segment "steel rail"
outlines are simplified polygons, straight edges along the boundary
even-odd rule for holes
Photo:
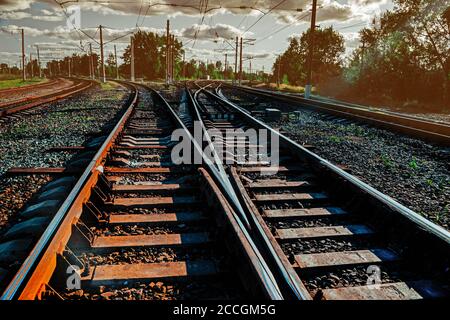
[[[240,229],[250,245],[258,259],[260,273],[264,276],[264,284],[272,300],[283,300],[284,298],[271,271],[249,233],[241,219],[245,218],[245,214],[240,203],[236,205],[240,213],[238,216],[233,209],[233,215],[237,222]],[[225,196],[229,199],[237,198],[234,189],[230,190],[226,181],[231,185],[228,178],[222,177],[218,169],[210,159],[204,155],[203,150],[182,121],[170,105],[159,92],[149,87],[148,88],[154,92],[165,105],[174,119],[185,132],[193,145],[196,152],[200,153],[205,164],[208,172],[211,173],[215,181],[218,182]],[[230,202],[236,208],[234,201]],[[234,193],[234,197],[230,196]]]
[[[379,191],[352,175],[316,154],[300,145],[284,135],[275,130],[263,122],[250,115],[242,108],[234,104],[225,98],[209,91],[205,91],[211,95],[219,99],[244,116],[249,122],[258,127],[266,129],[279,136],[281,142],[282,142],[295,153],[303,155],[339,177],[345,180],[358,189],[369,195],[383,205],[388,207],[394,212],[400,214],[417,225],[421,229],[430,233],[437,237],[441,240],[450,245],[450,232],[442,227],[437,225],[388,196]]]
[[[54,79],[50,81],[45,82],[36,84],[32,84],[18,87],[1,89],[0,91],[0,95],[4,95],[4,94],[13,92],[24,91],[30,89],[40,88],[42,87],[54,85],[60,78],[56,79]]]
[[[84,81],[65,89],[45,95],[37,97],[30,99],[24,99],[17,101],[13,101],[4,105],[0,105],[0,118],[23,111],[40,106],[44,104],[54,102],[84,91],[92,87],[96,82],[89,80],[82,80]]]
[[[246,224],[249,229],[251,228],[250,224],[245,214],[244,210],[228,177],[222,162],[215,149],[214,145],[203,121],[200,115],[199,108],[197,101],[198,95],[201,90],[209,86],[201,87],[197,84],[200,88],[195,93],[193,97],[188,89],[187,92],[193,107],[196,120],[200,123],[202,130],[202,134],[206,139],[214,158],[214,162],[213,163],[219,172],[223,186],[227,190],[226,194],[230,196],[232,202],[241,215]]]
[[[349,105],[333,102],[328,102],[311,99],[306,99],[297,95],[292,95],[252,88],[244,86],[239,87],[226,84],[225,85],[236,90],[240,90],[252,94],[270,98],[285,102],[299,104],[305,107],[324,112],[340,116],[347,118],[351,118],[377,126],[428,140],[446,145],[450,145],[450,126],[444,123],[436,122],[391,112],[386,112],[379,110],[371,110],[361,106]]]
[[[3,102],[0,103],[0,109],[8,109],[28,103],[45,99],[45,98],[49,97],[66,92],[68,92],[71,90],[75,90],[81,87],[86,84],[82,81],[79,82],[70,84],[69,86],[63,87],[61,89],[51,92],[40,95],[31,96],[20,98],[20,99]]]
[[[133,110],[138,100],[138,91],[134,86],[134,93],[127,109],[121,118],[90,162],[77,182],[43,233],[38,241],[0,297],[0,300],[11,300],[15,298],[35,296],[40,289],[39,284],[34,283],[34,286],[26,292],[20,291],[26,284],[31,282],[44,275],[49,277],[50,275],[45,271],[47,267],[46,263],[51,263],[52,259],[49,248],[52,242],[56,249],[60,251],[60,243],[56,244],[54,240],[62,225],[65,224],[66,228],[71,226],[73,222],[78,219],[81,209],[80,203],[78,202],[86,185],[91,184],[95,181],[102,170],[101,163],[112,146]]]
[[[138,91],[134,85],[135,93],[130,105],[122,117],[94,157],[64,202],[23,264],[0,298],[1,300],[22,299],[33,299],[45,290],[43,285],[50,279],[56,266],[56,255],[63,251],[71,233],[71,227],[79,218],[82,212],[83,204],[90,196],[92,188],[96,183],[100,174],[103,170],[103,164],[109,151],[113,146],[115,141],[119,136],[133,110],[138,98]],[[258,250],[239,218],[233,211],[233,215],[237,222],[240,230],[250,245],[257,260],[252,260],[260,278],[268,297],[279,300],[283,299],[275,280]],[[155,91],[151,89],[164,103],[178,124],[188,133],[181,120],[166,101]],[[191,135],[190,140],[194,141]]]
[[[292,293],[297,299],[302,300],[308,300],[309,298],[302,288],[302,285],[297,282],[292,276],[283,263],[273,247],[270,242],[266,234],[257,219],[253,214],[249,214],[253,224],[255,226],[259,236],[264,242],[265,247],[269,250],[269,253],[274,261],[287,286],[291,289]],[[222,99],[204,88],[204,87],[199,89],[199,90],[211,95],[221,101]],[[245,210],[243,214],[245,215]]]

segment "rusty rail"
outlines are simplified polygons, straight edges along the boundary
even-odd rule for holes
[[[327,113],[346,118],[355,119],[359,121],[412,136],[425,139],[434,142],[446,145],[450,145],[450,126],[439,122],[430,121],[396,113],[378,110],[370,110],[366,108],[336,103],[327,102],[311,99],[306,99],[300,96],[296,96],[252,88],[246,87],[231,86],[226,84],[228,87],[262,97],[290,103],[314,110]]]
[[[11,300],[16,298],[23,299],[34,299],[37,295],[44,290],[42,284],[49,280],[56,265],[56,253],[61,253],[64,249],[63,243],[67,242],[70,236],[73,223],[77,221],[81,215],[83,202],[90,197],[91,187],[95,185],[98,179],[99,174],[102,170],[101,165],[114,142],[124,127],[127,120],[131,114],[137,102],[138,96],[138,90],[134,87],[134,93],[128,108],[94,157],[91,161],[78,181],[55,215],[46,229],[12,280],[6,288],[0,298],[2,300]]]
[[[218,102],[229,108],[230,112],[235,113],[247,126],[258,129],[264,129],[278,136],[281,146],[292,159],[290,165],[280,166],[281,174],[290,174],[295,177],[310,173],[316,179],[320,177],[322,182],[308,186],[309,178],[299,178],[300,184],[294,186],[295,180],[283,184],[279,181],[272,186],[264,183],[256,177],[256,182],[241,177],[247,172],[256,172],[257,166],[246,172],[244,166],[238,171],[231,166],[231,177],[235,188],[239,190],[240,200],[244,205],[251,221],[255,239],[263,239],[266,247],[271,248],[272,252],[268,258],[278,256],[288,272],[308,297],[308,293],[293,268],[303,272],[306,267],[312,272],[313,265],[332,268],[332,261],[344,260],[352,255],[359,255],[360,251],[346,252],[347,256],[333,252],[321,255],[315,254],[296,256],[294,264],[287,260],[279,242],[297,239],[300,243],[309,238],[326,238],[327,227],[308,228],[292,227],[284,232],[282,228],[273,232],[265,221],[278,218],[289,219],[291,213],[294,218],[294,211],[300,216],[311,219],[316,215],[326,216],[327,208],[340,210],[337,200],[344,195],[347,200],[357,198],[366,205],[350,209],[357,211],[369,207],[377,208],[375,213],[383,220],[388,219],[388,223],[379,222],[377,231],[388,234],[397,243],[404,243],[406,251],[421,248],[417,256],[427,255],[427,263],[434,266],[436,270],[424,274],[427,278],[442,274],[448,264],[448,251],[450,247],[450,233],[446,230],[407,208],[388,196],[370,186],[271,128],[263,122],[255,118],[242,108],[208,90],[200,89],[214,101],[213,105]],[[347,299],[370,299],[371,295],[364,287],[345,287],[351,290],[325,290],[324,299],[339,299],[343,297]],[[402,288],[402,282],[394,285],[384,284],[378,293],[380,297],[393,298],[397,289],[401,291],[398,297],[418,297],[416,293],[412,294]],[[310,207],[296,206],[291,210],[274,210],[280,207],[270,208],[270,204],[277,202],[281,204],[304,201],[319,204],[322,198],[324,205],[318,205],[319,209],[312,204],[310,209],[298,209]],[[428,297],[446,293],[438,290],[443,287],[425,284],[426,290],[419,282],[414,285]],[[357,234],[372,234],[371,228],[366,228],[367,220],[362,220],[360,225],[348,226]],[[302,191],[287,193],[277,193],[278,187],[287,190],[298,187],[304,182],[303,190],[311,190],[316,188],[322,191]],[[331,236],[334,231],[341,236],[345,236],[346,227],[339,224],[329,227]],[[361,252],[358,262],[370,259],[371,250]],[[272,194],[258,193],[256,188],[272,189]],[[264,210],[257,208],[255,203],[264,204]],[[408,260],[410,254],[416,255],[414,251],[405,255]],[[330,190],[330,196],[320,192]],[[247,195],[246,188],[254,190]],[[321,299],[316,294],[313,299]],[[298,163],[302,164],[297,167],[292,165]],[[327,211],[330,215],[335,211]],[[346,235],[351,236],[352,230]],[[234,126],[229,121],[228,126]],[[389,245],[389,240],[383,244]],[[404,232],[398,231],[404,228]],[[210,126],[214,127],[213,121]],[[432,252],[428,251],[431,246]],[[302,273],[298,275],[302,278]]]
[[[10,103],[0,104],[0,118],[43,105],[49,103],[64,99],[75,94],[82,92],[90,88],[96,84],[92,81],[86,81],[84,80],[68,88],[66,88],[60,91],[32,98],[25,98],[18,101],[14,101]]]
[[[72,227],[80,218],[83,211],[83,206],[92,194],[92,190],[99,180],[108,154],[111,150],[120,136],[137,103],[138,97],[138,91],[135,85],[131,84],[135,91],[134,96],[127,110],[94,157],[68,196],[19,270],[2,295],[1,300],[22,299],[29,300],[41,296],[52,276],[57,265],[57,256],[64,252],[65,246],[72,234]],[[250,286],[252,290],[258,289],[263,292],[268,299],[282,299],[276,284],[262,257],[242,223],[232,208],[226,201],[224,196],[210,176],[211,168],[207,170],[200,168],[200,172],[208,185],[210,191],[207,195],[218,209],[217,210],[222,212],[221,218],[231,232],[227,235],[235,244],[233,254],[237,251],[244,253],[248,263],[246,267],[256,279]],[[170,106],[158,92],[148,88],[163,102],[177,125],[187,130],[179,118]],[[195,140],[190,135],[191,143]]]
[[[263,128],[268,130],[274,134],[278,135],[281,143],[293,152],[307,157],[316,163],[325,170],[329,171],[348,182],[365,193],[370,195],[384,206],[390,208],[398,214],[400,214],[418,225],[420,228],[428,231],[447,243],[450,244],[450,232],[435,224],[413,211],[399,203],[390,197],[377,190],[349,173],[326,160],[287,137],[249,114],[240,107],[235,105],[228,100],[209,91],[204,91],[212,96],[220,100],[238,112],[254,126],[259,128]]]
[[[29,89],[33,89],[47,86],[51,86],[56,83],[59,79],[53,79],[53,80],[37,84],[33,84],[17,87],[12,88],[8,88],[0,90],[0,95],[13,92],[24,91]]]

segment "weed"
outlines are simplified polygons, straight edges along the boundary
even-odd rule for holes
[[[419,166],[417,160],[413,157],[414,158],[410,161],[408,165],[409,165],[410,169],[415,170],[419,169]]]
[[[333,135],[329,137],[330,141],[334,142],[335,143],[340,143],[342,141],[341,138]]]
[[[382,161],[384,166],[389,169],[393,167],[393,162],[390,156],[386,154],[382,154],[380,157],[381,161]]]

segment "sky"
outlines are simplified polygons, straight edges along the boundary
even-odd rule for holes
[[[20,29],[24,28],[26,55],[36,55],[36,46],[39,47],[42,63],[55,58],[60,58],[69,54],[86,52],[91,42],[94,51],[99,51],[99,25],[103,25],[103,32],[106,57],[116,44],[119,61],[124,49],[129,43],[131,34],[138,30],[151,31],[163,34],[169,18],[171,31],[185,45],[186,59],[223,61],[227,53],[229,63],[234,63],[234,37],[241,36],[245,39],[254,39],[253,45],[244,45],[244,69],[248,69],[251,61],[253,70],[271,70],[275,57],[287,48],[291,37],[298,36],[310,27],[311,8],[312,0],[248,0],[244,1],[228,0],[137,0],[133,1],[121,0],[0,0],[0,62],[19,66],[20,52]],[[392,0],[318,0],[317,23],[320,27],[332,26],[344,36],[347,55],[359,44],[358,31],[368,25],[374,17],[379,15],[384,11],[392,8]]]

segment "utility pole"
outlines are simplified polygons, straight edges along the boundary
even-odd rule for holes
[[[236,37],[235,52],[235,61],[234,80],[233,82],[235,83],[237,79],[237,72],[238,56],[238,37]]]
[[[41,67],[40,56],[39,47],[40,46],[36,45],[37,53],[38,62],[39,74],[39,78],[42,78],[42,72]]]
[[[362,46],[360,66],[360,78],[362,75],[363,70],[364,66],[364,62],[365,48],[365,42],[366,41],[362,40]]]
[[[118,65],[117,56],[116,45],[114,45],[114,53],[115,59],[116,75],[116,79],[119,79],[119,72]]]
[[[173,82],[175,79],[175,35],[172,35],[171,42],[171,78]]]
[[[265,82],[266,82],[265,79],[265,68],[263,64],[262,69],[262,81]]]
[[[200,75],[200,67],[201,63],[202,62],[198,61],[197,74],[197,81],[199,79]]]
[[[131,81],[135,82],[135,59],[134,54],[135,56],[134,50],[135,52],[134,43],[134,35],[132,35],[131,38],[131,45],[130,43],[131,49]]]
[[[92,46],[92,45],[93,44],[89,43],[90,52],[89,61],[89,67],[90,75],[91,79],[94,79],[95,77],[93,61]]]
[[[167,66],[168,72],[168,77],[169,83],[171,82],[172,78],[172,66],[171,68],[172,60],[172,37],[169,32],[168,49],[168,68]]]
[[[224,68],[224,80],[228,79],[227,78],[227,53],[225,53],[225,57]]]
[[[252,58],[249,59],[250,63],[250,84],[252,81]]]
[[[242,66],[243,60],[242,62],[243,55],[242,48],[243,44],[243,40],[241,36],[240,41],[240,56],[239,73],[239,85],[241,85],[242,81]]]
[[[30,59],[31,75],[31,79],[33,79],[34,74],[33,65],[32,54],[30,51]]]
[[[104,56],[103,43],[102,26],[101,24],[99,27],[100,38],[100,42],[101,60],[101,71],[102,73],[101,80],[104,84],[106,81],[105,69],[104,60]]]
[[[280,72],[281,64],[281,60],[280,56],[278,56],[277,71],[277,88],[281,87],[280,86]]]
[[[68,61],[68,73],[70,79],[71,76],[71,59],[69,56]]]
[[[186,67],[185,56],[185,52],[183,52],[183,77],[186,81]]]
[[[22,49],[22,81],[24,81],[26,80],[25,63],[25,56],[24,39],[24,29],[21,29]]]
[[[169,65],[170,61],[169,59],[169,55],[170,47],[169,49],[170,43],[170,24],[169,20],[167,20],[166,27],[166,84],[169,84],[170,79],[169,78]]]
[[[316,24],[317,1],[318,0],[313,0],[312,9],[311,22],[310,35],[310,39],[308,59],[307,82],[305,88],[305,98],[309,99],[311,95],[312,87],[312,68],[313,64],[314,46],[314,35]]]

